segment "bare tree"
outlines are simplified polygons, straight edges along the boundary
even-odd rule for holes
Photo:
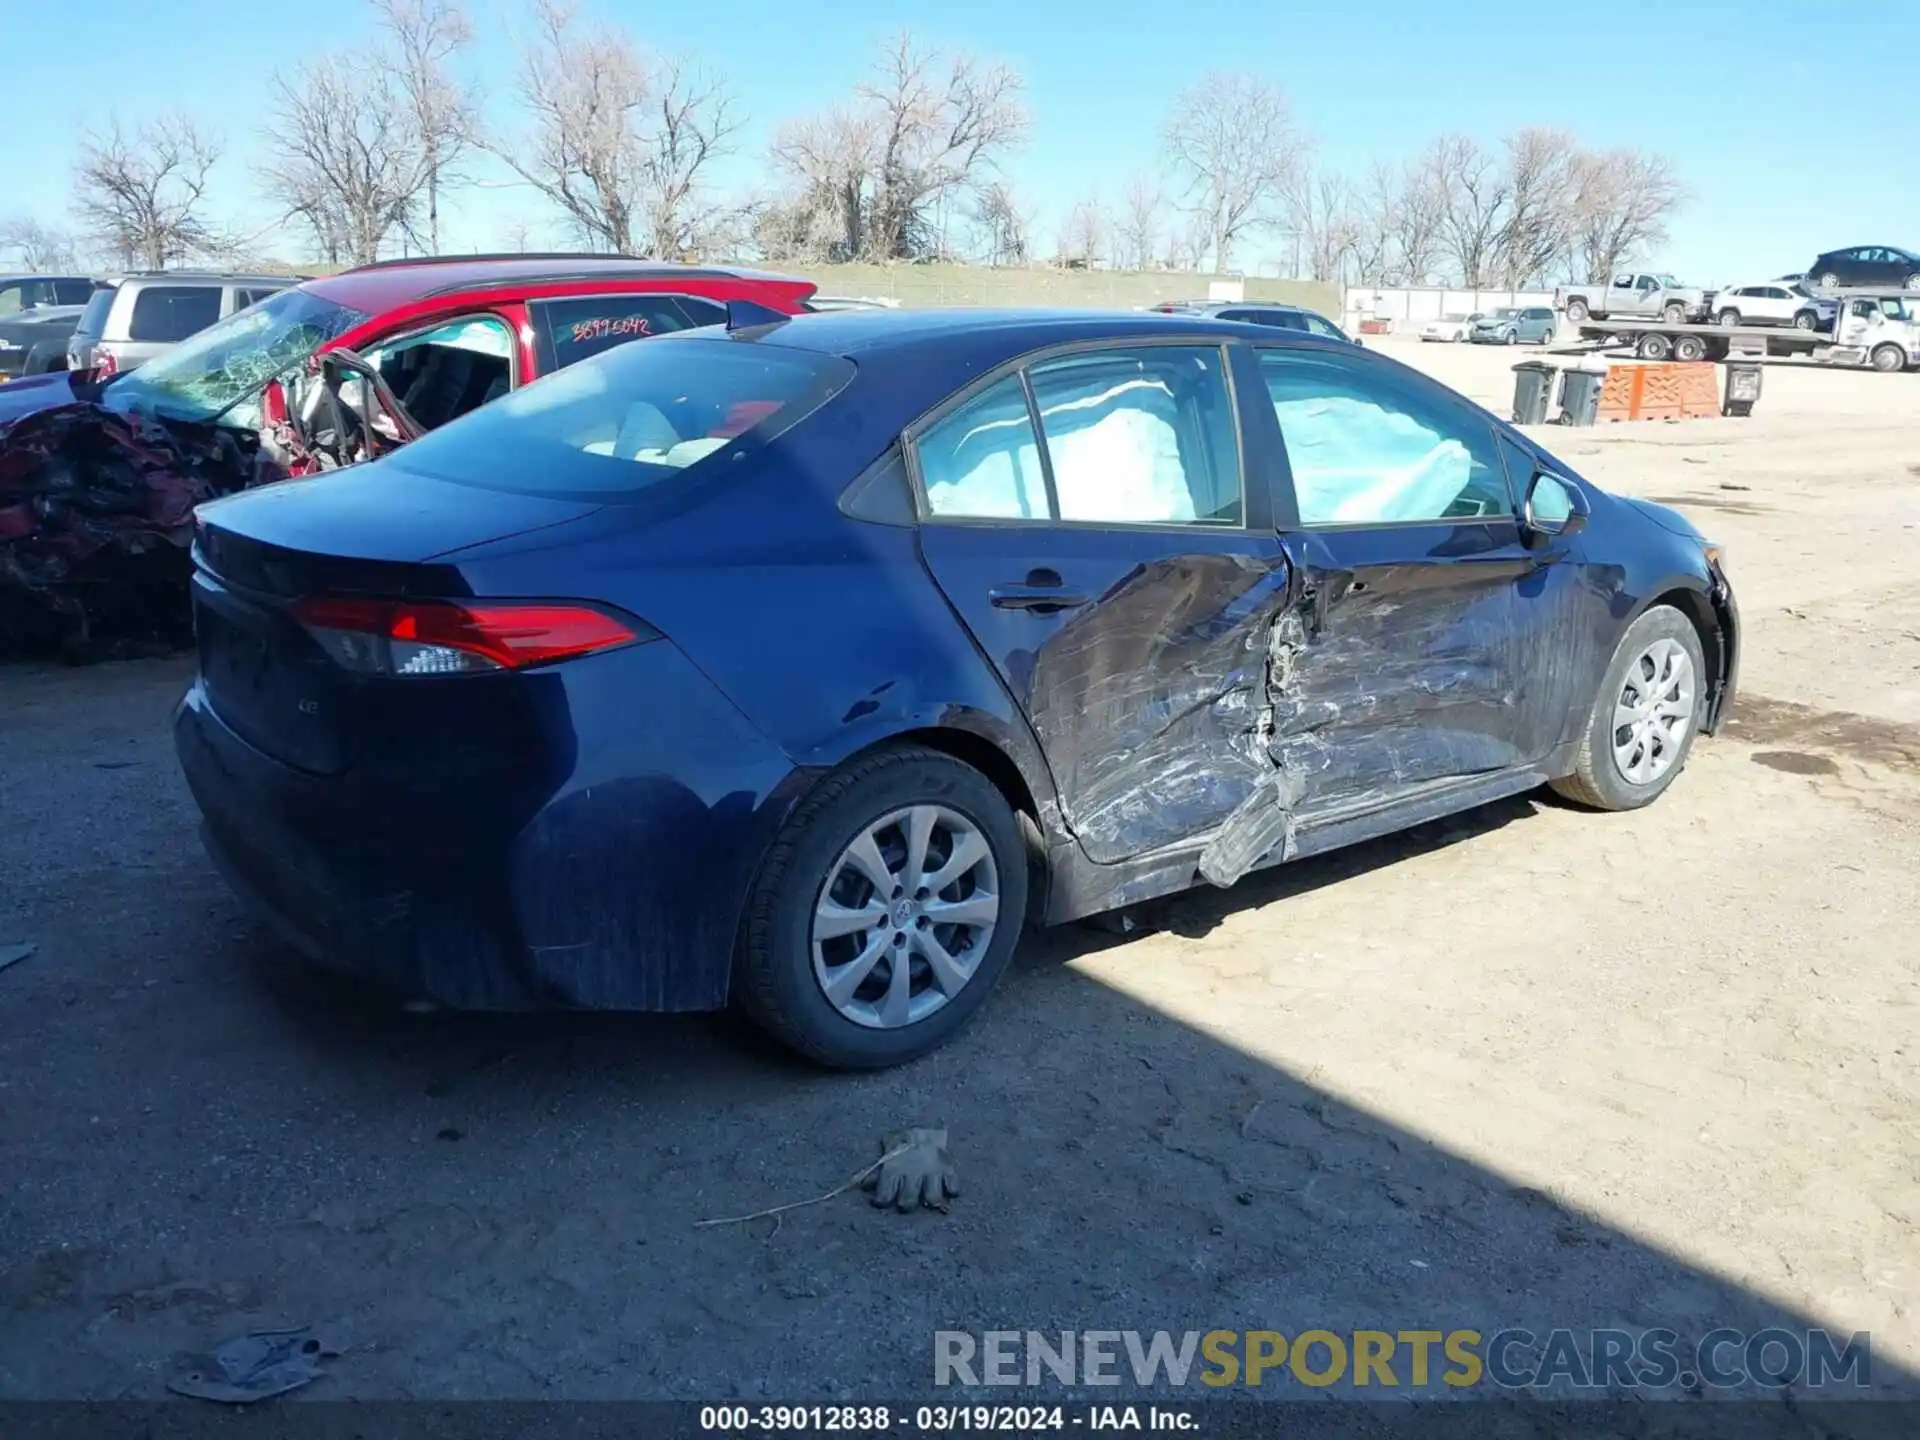
[[[12,262],[31,273],[78,269],[78,248],[72,235],[66,231],[47,227],[28,217],[17,216],[0,220],[0,257],[10,257]]]
[[[1510,184],[1505,167],[1470,136],[1451,135],[1436,142],[1432,157],[1446,196],[1442,216],[1441,233],[1444,252],[1451,259],[1462,284],[1473,289],[1492,283],[1507,212]]]
[[[708,169],[740,126],[727,91],[683,61],[664,61],[655,69],[626,34],[604,24],[590,29],[576,25],[574,9],[556,0],[535,0],[536,35],[522,54],[518,90],[533,125],[523,144],[502,153],[512,168],[563,211],[588,243],[622,253],[677,254],[697,246],[704,227],[721,216],[703,195]]]
[[[790,191],[774,208],[783,233],[834,259],[886,260],[927,257],[946,251],[946,221],[972,196],[972,206],[959,212],[981,225],[981,206],[991,191],[1000,162],[1025,139],[1028,127],[1021,77],[1003,64],[923,48],[903,33],[885,42],[872,79],[859,87],[851,103],[782,125],[776,133],[771,158]]]
[[[221,144],[189,117],[173,113],[140,124],[129,134],[115,118],[104,135],[83,134],[75,174],[74,212],[98,241],[128,264],[139,262],[154,270],[204,249],[211,236],[201,211],[210,172],[221,154]]]
[[[1136,173],[1128,179],[1123,190],[1121,205],[1114,227],[1114,263],[1122,268],[1140,271],[1150,268],[1158,257],[1164,220],[1165,200],[1160,182],[1150,174]]]
[[[473,144],[478,132],[478,112],[473,96],[452,75],[449,64],[472,37],[471,24],[459,0],[370,0],[392,46],[381,57],[407,101],[422,150],[426,198],[425,243],[429,253],[438,253],[440,245],[439,199],[443,190],[457,178],[452,168]]]
[[[745,120],[722,83],[685,60],[671,59],[661,62],[648,108],[650,119],[641,130],[642,190],[650,253],[667,259],[695,255],[726,231],[734,211],[707,195],[705,184],[711,162],[726,153]]]
[[[1346,182],[1331,173],[1312,178],[1301,188],[1294,207],[1294,225],[1303,243],[1303,255],[1310,280],[1335,281],[1344,278],[1360,238],[1352,194]]]
[[[770,158],[795,193],[774,206],[792,248],[785,252],[793,258],[848,261],[863,253],[877,139],[874,116],[857,109],[842,107],[785,124],[776,133]]]
[[[1638,252],[1666,240],[1668,219],[1688,197],[1668,158],[1630,149],[1578,155],[1573,162],[1572,215],[1569,240],[1574,271],[1590,283],[1602,283]]]
[[[1392,209],[1394,237],[1399,273],[1412,285],[1426,284],[1433,276],[1442,256],[1448,207],[1444,142],[1437,142],[1401,170],[1397,199]]]
[[[1508,200],[1497,246],[1502,281],[1510,290],[1539,282],[1564,260],[1571,243],[1578,149],[1571,136],[1556,130],[1529,126],[1506,139]]]
[[[1089,269],[1109,257],[1108,220],[1105,206],[1096,195],[1074,202],[1063,221],[1056,239],[1056,254],[1060,263]]]
[[[924,251],[928,239],[927,214],[935,203],[982,182],[1005,155],[1024,140],[1029,126],[1021,77],[1006,65],[962,54],[951,58],[918,46],[904,32],[885,43],[874,80],[860,88],[860,99],[872,117],[874,191],[869,210],[865,250],[872,259],[905,258]]]
[[[994,180],[981,188],[975,201],[972,218],[982,238],[986,261],[992,265],[1024,265],[1031,257],[1031,219],[1004,181]]]
[[[1236,241],[1267,223],[1301,181],[1308,144],[1294,123],[1288,98],[1280,87],[1260,77],[1243,73],[1212,72],[1176,96],[1162,136],[1190,209],[1207,217],[1209,251],[1216,271],[1226,271]]]
[[[261,177],[266,189],[308,224],[329,260],[365,264],[378,259],[390,236],[409,231],[427,183],[428,157],[405,90],[375,52],[361,50],[309,58],[290,74],[276,74]]]
[[[1402,199],[1400,177],[1386,164],[1377,161],[1370,169],[1365,187],[1351,196],[1352,240],[1351,260],[1354,276],[1363,283],[1384,284],[1399,277],[1401,272],[1397,252],[1398,210]]]

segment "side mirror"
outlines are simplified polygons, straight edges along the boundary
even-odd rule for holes
[[[1530,480],[1523,505],[1523,526],[1530,535],[1545,538],[1567,538],[1584,529],[1590,516],[1590,505],[1579,487],[1545,470],[1537,470]]]

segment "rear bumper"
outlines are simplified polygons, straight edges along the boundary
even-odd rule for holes
[[[175,711],[175,742],[185,777],[203,816],[202,836],[211,860],[239,897],[284,941],[312,960],[462,1009],[702,1010],[724,1005],[739,916],[758,864],[802,781],[791,764],[666,643],[576,662],[544,677],[560,685],[556,743],[571,769],[532,806],[449,785],[442,794],[406,794],[363,774],[315,775],[288,767],[249,744],[223,722],[198,679]]]

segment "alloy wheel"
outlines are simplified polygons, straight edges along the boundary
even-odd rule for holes
[[[1654,641],[1630,665],[1616,705],[1612,733],[1615,764],[1623,778],[1638,786],[1655,782],[1670,769],[1681,752],[1696,715],[1694,668],[1686,650],[1673,639],[1663,637]]]
[[[921,804],[887,814],[863,829],[845,848],[829,870],[816,899],[810,936],[814,975],[829,1003],[845,1018],[868,1028],[894,1029],[922,1021],[957,996],[972,979],[987,953],[1001,916],[1002,897],[991,846],[974,821],[943,805]]]

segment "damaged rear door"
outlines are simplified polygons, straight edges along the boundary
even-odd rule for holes
[[[1115,863],[1191,839],[1217,826],[1263,784],[1274,768],[1261,741],[1270,635],[1289,602],[1290,566],[1273,526],[1265,472],[1251,485],[1234,410],[1228,348],[1203,342],[1131,343],[1054,354],[971,392],[911,433],[925,564],[1031,721],[1055,778],[1065,822],[1094,862]]]
[[[1261,347],[1258,366],[1287,461],[1290,482],[1277,501],[1285,542],[1301,573],[1301,592],[1284,682],[1276,686],[1271,754],[1287,778],[1302,823],[1381,810],[1459,779],[1522,768],[1540,761],[1559,739],[1575,668],[1576,573],[1562,551],[1531,547],[1522,531],[1494,427],[1488,418],[1435,384],[1377,358],[1324,349]]]

